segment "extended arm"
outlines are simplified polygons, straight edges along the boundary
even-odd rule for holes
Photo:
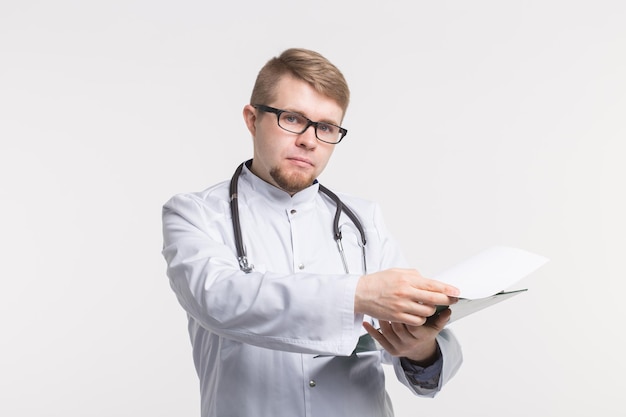
[[[260,265],[257,272],[246,274],[240,270],[233,249],[230,219],[223,217],[224,213],[203,204],[192,196],[185,195],[175,197],[166,204],[163,212],[164,244],[163,253],[168,265],[167,271],[171,285],[185,311],[203,327],[230,339],[266,348],[305,353],[348,355],[355,346],[363,316],[354,314],[354,292],[359,277],[345,274],[332,275],[299,273],[285,274],[265,272]]]

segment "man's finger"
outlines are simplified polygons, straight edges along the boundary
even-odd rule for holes
[[[435,329],[438,331],[444,330],[443,329],[448,322],[451,317],[452,311],[448,308],[434,315],[428,319],[425,325]]]

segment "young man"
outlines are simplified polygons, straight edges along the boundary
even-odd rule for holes
[[[459,292],[456,288],[422,277],[416,270],[408,269],[398,247],[385,228],[378,205],[347,195],[336,196],[316,181],[347,131],[340,127],[349,101],[349,89],[341,72],[317,52],[291,48],[269,62],[260,70],[249,104],[243,108],[243,117],[253,139],[253,158],[240,166],[232,180],[217,184],[201,192],[176,195],[165,204],[163,214],[164,250],[171,285],[188,315],[194,362],[200,379],[202,417],[393,416],[391,403],[385,390],[382,362],[393,365],[398,379],[417,395],[433,397],[457,370],[462,361],[460,346],[445,325],[451,310],[435,314],[436,306],[452,304]],[[354,353],[359,339],[367,331],[384,349]]]

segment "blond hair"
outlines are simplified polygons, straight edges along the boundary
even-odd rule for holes
[[[264,104],[271,103],[275,98],[275,87],[283,75],[289,75],[309,83],[317,92],[334,100],[342,108],[344,115],[348,106],[350,93],[346,80],[339,69],[319,53],[310,50],[298,48],[292,48],[286,50],[280,55],[269,60],[259,72],[251,95],[250,104]]]

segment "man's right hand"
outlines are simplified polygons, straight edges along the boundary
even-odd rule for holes
[[[391,322],[402,323],[413,326],[420,326],[424,324],[427,318],[434,314],[438,305],[450,305],[455,303],[460,292],[457,288],[435,280],[425,278],[415,269],[389,269],[362,276],[357,285],[355,299],[355,312],[368,315],[377,319]]]

